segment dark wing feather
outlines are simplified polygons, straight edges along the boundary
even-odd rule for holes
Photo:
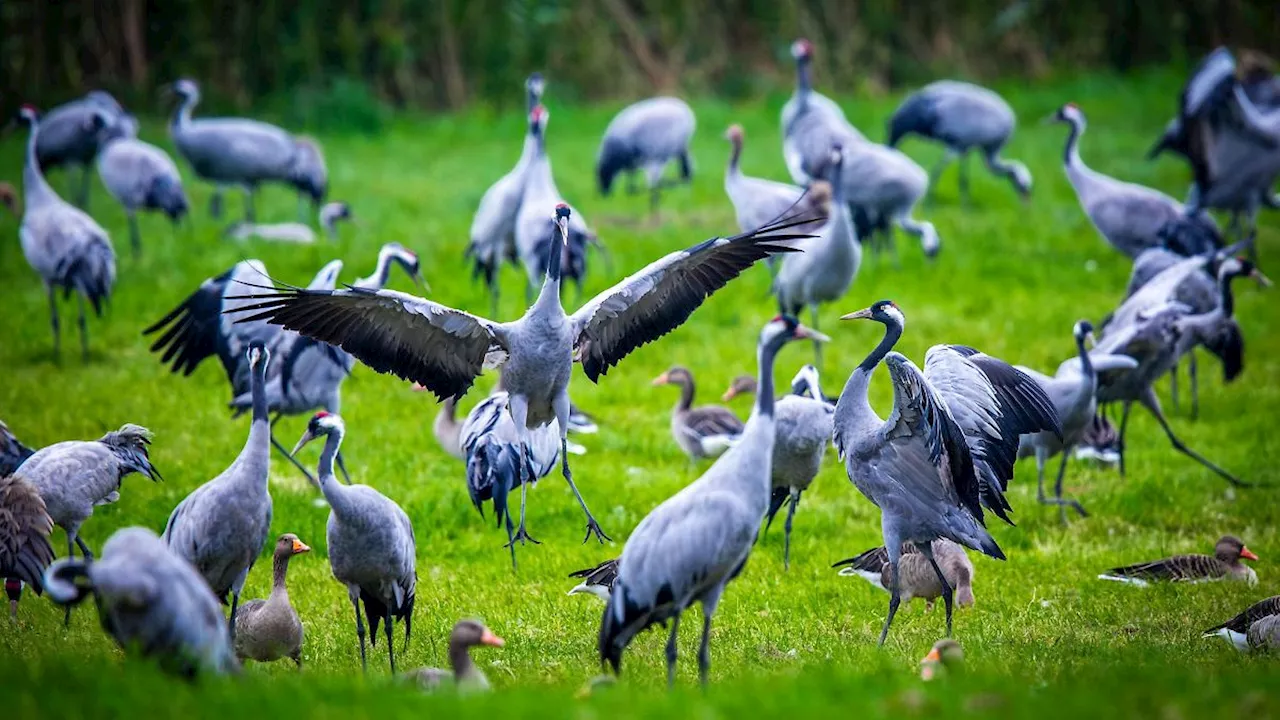
[[[0,578],[17,577],[39,594],[43,592],[43,571],[53,562],[54,554],[49,540],[54,525],[37,490],[30,482],[18,476],[0,477]]]
[[[782,232],[815,219],[789,217],[753,231],[728,238],[712,238],[686,250],[671,253],[598,295],[572,315],[576,353],[588,378],[594,382],[633,350],[666,334],[682,324],[708,297],[757,261],[774,254],[798,251],[785,243],[813,236]]]
[[[234,271],[234,267],[217,276],[204,280],[198,289],[160,320],[142,331],[145,336],[164,331],[150,347],[151,352],[162,353],[161,362],[170,365],[171,372],[189,376],[203,360],[218,354],[229,379],[234,377],[236,359],[231,357],[220,332],[220,315],[222,308],[222,298],[228,282]]]
[[[1244,341],[1239,325],[1233,317],[1222,323],[1218,331],[1205,343],[1205,347],[1223,363],[1224,382],[1230,382],[1239,376],[1243,369]]]
[[[569,577],[583,578],[587,585],[597,585],[611,589],[617,577],[618,559],[610,559],[594,567],[576,571],[569,574]]]
[[[1153,580],[1184,581],[1219,578],[1226,574],[1226,569],[1222,562],[1213,557],[1200,554],[1171,556],[1169,558],[1110,569],[1107,574],[1123,577]]]
[[[1226,622],[1208,629],[1204,632],[1208,634],[1223,629],[1227,629],[1240,633],[1246,633],[1250,625],[1259,620],[1270,615],[1280,614],[1280,594],[1265,599],[1254,604]]]
[[[284,286],[273,293],[251,296],[228,296],[228,299],[250,299],[260,301],[238,308],[236,322],[265,321],[340,347],[378,372],[390,373],[428,388],[440,399],[464,394],[486,366],[486,357],[492,352],[506,350],[495,337],[492,322],[425,299],[391,290],[368,290],[349,286],[341,290],[311,290]]]
[[[854,557],[835,562],[831,567],[836,568],[851,566],[857,570],[875,573],[880,573],[883,565],[889,561],[887,550],[884,546],[878,546],[867,550]]]
[[[743,430],[743,422],[731,411],[721,406],[709,405],[694,408],[684,415],[686,424],[693,433],[700,437],[728,434],[740,434]]]

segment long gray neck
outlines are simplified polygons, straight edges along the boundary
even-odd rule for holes
[[[1090,356],[1085,347],[1085,336],[1080,336],[1076,338],[1077,349],[1081,364],[1082,373],[1085,378],[1090,380],[1094,378],[1095,374],[1095,370],[1092,364]]]
[[[796,60],[797,82],[797,95],[802,102],[807,101],[809,95],[811,91],[811,84],[809,68],[811,61],[808,57],[803,57]]]
[[[274,557],[273,562],[273,579],[272,594],[287,594],[286,579],[288,567],[292,554],[291,552],[277,552]]]
[[[1229,318],[1233,317],[1234,311],[1234,299],[1231,287],[1231,283],[1238,275],[1233,273],[1219,272],[1218,285],[1220,296],[1220,309],[1224,318]]]
[[[269,463],[269,454],[271,434],[265,386],[266,382],[266,362],[262,359],[251,371],[251,387],[252,417],[249,435],[243,452],[253,453],[255,460],[265,464]]]
[[[341,430],[334,429],[329,431],[318,463],[317,476],[323,494],[334,512],[340,514],[348,507],[347,498],[348,488],[339,483],[334,474],[334,461],[343,440],[343,434]]]
[[[758,349],[758,373],[756,397],[753,415],[772,418],[774,414],[775,401],[774,396],[775,391],[773,378],[775,356],[779,349],[787,342],[788,338],[785,334],[779,333],[760,345]]]
[[[392,261],[391,252],[383,252],[379,254],[378,262],[374,272],[369,276],[360,280],[357,284],[367,287],[371,287],[379,289],[384,288],[389,281],[390,266]]]
[[[32,120],[27,146],[23,174],[25,207],[31,208],[57,197],[45,179],[39,167],[36,148],[39,129],[38,121]]]
[[[902,326],[896,323],[885,323],[885,333],[881,341],[863,361],[854,370],[850,375],[840,396],[839,404],[846,404],[846,397],[850,400],[856,399],[867,409],[871,409],[868,394],[870,378],[876,368],[895,345],[902,335],[903,330]]]
[[[564,313],[560,300],[561,272],[562,258],[564,250],[564,241],[557,221],[553,225],[551,241],[548,248],[547,269],[542,288],[534,306],[540,309]]]
[[[1081,171],[1086,169],[1080,157],[1078,149],[1079,140],[1083,133],[1085,128],[1084,123],[1076,118],[1069,121],[1070,126],[1070,130],[1066,141],[1064,153],[1064,163],[1067,168],[1078,171]]]
[[[740,173],[740,157],[743,146],[741,140],[735,139],[731,141],[731,152],[728,164],[728,174],[736,174]]]
[[[474,662],[469,653],[469,646],[464,642],[450,638],[448,653],[451,667],[454,671],[456,680],[461,680],[471,677],[477,671]]]
[[[176,110],[170,125],[175,128],[180,128],[184,127],[191,122],[192,113],[194,108],[199,101],[198,95],[188,95],[183,97],[182,101]]]

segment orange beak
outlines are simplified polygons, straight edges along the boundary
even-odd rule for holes
[[[505,645],[505,641],[501,637],[497,636],[491,631],[486,628],[481,638],[481,644],[497,647],[502,647]]]
[[[299,540],[294,538],[293,543],[292,550],[294,554],[299,554],[309,552],[311,548]]]
[[[731,387],[725,391],[721,398],[722,402],[728,402],[738,394],[738,392],[735,387]]]
[[[664,385],[669,383],[668,373],[664,372],[653,380],[651,383],[651,386],[659,386]]]
[[[922,663],[929,662],[940,662],[940,655],[937,648],[932,648],[922,661]]]
[[[1257,555],[1251,551],[1246,547],[1242,547],[1241,554],[1240,552],[1241,558],[1256,561],[1259,559]]]

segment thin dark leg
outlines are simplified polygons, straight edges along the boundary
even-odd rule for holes
[[[587,518],[587,529],[583,544],[594,534],[600,543],[611,540],[602,530],[587,506],[584,499],[574,483],[572,477],[568,462],[567,436],[566,430],[561,428],[561,448],[562,474],[575,496]]]
[[[87,320],[85,311],[84,296],[78,292],[76,293],[78,309],[78,323],[82,348],[82,359],[86,361],[89,359],[89,343],[87,327]]]
[[[254,223],[256,218],[255,205],[255,188],[245,188],[245,218],[247,223]]]
[[[890,561],[892,577],[891,582],[889,610],[877,645],[882,647],[886,639],[889,630],[900,603],[899,566],[900,553],[895,553],[890,549]],[[887,539],[886,548],[890,547]]]
[[[83,167],[80,191],[78,204],[85,212],[89,212],[89,199],[91,180],[90,174],[91,172],[90,167],[87,163]]]
[[[667,644],[666,643],[665,654],[667,665],[667,676],[669,689],[674,687],[676,671],[677,653],[677,636],[680,620],[680,616],[677,612],[672,621],[672,626]]]
[[[1198,419],[1199,408],[1198,395],[1198,366],[1196,354],[1194,348],[1189,352],[1188,365],[1188,370],[1191,395],[1191,416],[1193,420]]]
[[[527,541],[536,544],[541,544],[527,532],[526,521],[526,512],[527,490],[534,480],[531,476],[526,479],[525,474],[529,468],[528,453],[528,447],[521,441],[521,460],[519,464],[518,475],[521,486],[521,498],[520,521],[516,532],[507,545],[512,548],[513,562],[514,566],[514,543],[518,541],[523,545]]]
[[[240,593],[238,590],[233,590],[229,622],[229,632],[232,645],[234,648],[234,644],[236,629],[236,617]]]
[[[659,216],[659,206],[661,190],[661,185],[656,185],[650,189],[650,213],[652,218],[656,221]]]
[[[350,486],[351,481],[342,452],[339,450],[336,455],[337,464],[343,475],[346,484]]]
[[[215,188],[214,192],[210,199],[209,208],[209,213],[212,219],[220,219],[222,215],[222,192],[221,188]]]
[[[356,625],[362,668],[362,672],[367,672],[366,649],[366,633],[361,611],[358,592],[354,591],[348,591],[355,609]]]
[[[952,152],[948,149],[940,159],[931,169],[929,175],[929,183],[925,199],[926,204],[931,204],[935,199],[935,190],[938,179],[946,168],[954,159]]]
[[[1044,467],[1047,461],[1048,453],[1044,448],[1036,447],[1036,453],[1037,475],[1037,499],[1040,504],[1052,504],[1046,496],[1044,489]]]
[[[793,488],[791,491],[791,501],[784,527],[784,570],[789,570],[789,560],[790,538],[792,530],[793,520],[802,492]]]
[[[293,456],[288,451],[284,446],[282,446],[272,434],[271,437],[271,442],[274,448],[278,451],[290,462],[301,471],[311,484],[318,487],[318,483],[315,477]]]
[[[60,357],[60,323],[56,299],[56,290],[52,284],[46,286],[51,316],[51,324],[53,336],[53,354],[55,359]]]
[[[67,536],[68,556],[69,560],[74,558],[74,554],[75,534],[68,531]],[[71,605],[66,605],[64,612],[64,627],[69,627],[71,612]]]
[[[1066,468],[1072,447],[1064,447],[1062,453],[1062,457],[1058,474],[1055,485],[1055,497],[1060,509],[1060,517],[1064,525],[1067,521],[1066,512],[1066,507],[1070,506],[1083,518],[1088,516],[1087,512],[1077,500],[1072,499],[1068,500],[1063,498],[1063,486]]]
[[[1176,412],[1179,406],[1178,379],[1178,364],[1176,361],[1170,369],[1170,396],[1171,404]]]
[[[1162,427],[1174,448],[1180,452],[1194,459],[1198,462],[1235,486],[1248,487],[1252,484],[1240,480],[1187,446],[1174,434],[1169,425],[1152,390],[1148,387],[1140,401],[1151,413]]]
[[[712,620],[713,611],[704,605],[703,631],[698,656],[699,674],[701,686],[705,689],[708,683],[710,667],[710,657],[709,642]]]
[[[141,251],[141,245],[140,232],[136,215],[133,211],[128,212],[128,218],[131,246],[134,258],[140,257]]]
[[[971,206],[972,202],[969,184],[969,177],[970,153],[966,152],[960,156],[959,179],[959,189],[963,206]]]
[[[388,603],[384,628],[389,659],[390,671],[393,676],[396,671],[393,644],[393,614]]]
[[[1125,460],[1126,448],[1126,438],[1127,423],[1132,404],[1130,400],[1123,403],[1121,421],[1118,435],[1119,465],[1120,476],[1123,478],[1125,475],[1126,464]]]
[[[86,561],[90,563],[93,562],[95,556],[83,540],[82,537],[77,534],[75,538],[76,545],[79,547]]]
[[[916,542],[916,547],[929,561],[942,587],[946,618],[946,634],[949,638],[952,633],[954,589],[950,585],[934,557],[930,543],[922,543]]]

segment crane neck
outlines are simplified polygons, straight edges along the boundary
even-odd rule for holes
[[[567,230],[561,230],[558,219],[553,222],[552,235],[549,243],[545,279],[538,298],[535,304],[539,308],[553,305],[563,311],[560,300],[560,293],[562,262],[565,246],[565,238],[564,234]]]
[[[252,415],[250,430],[244,452],[253,452],[259,454],[264,458],[269,456],[271,433],[266,392],[266,367],[268,363],[265,358],[260,360],[256,367],[251,369],[250,384]]]
[[[1224,318],[1232,318],[1234,314],[1234,297],[1231,284],[1234,279],[1240,276],[1238,273],[1234,273],[1219,271],[1218,286],[1220,297],[1220,309]]]
[[[758,347],[758,372],[756,396],[752,417],[760,416],[772,419],[775,411],[774,363],[777,352],[787,343],[790,338],[788,334],[778,333],[760,343]]]
[[[743,141],[736,137],[731,140],[731,152],[729,158],[727,171],[729,175],[741,175],[740,164],[740,158],[743,147]]]
[[[837,401],[837,416],[845,414],[852,408],[856,414],[874,416],[874,410],[870,407],[869,394],[869,385],[871,376],[876,368],[893,348],[902,335],[903,328],[900,323],[885,323],[885,332],[881,341],[872,351],[851,373]]]
[[[1090,356],[1085,346],[1085,336],[1078,336],[1075,338],[1083,376],[1086,380],[1090,380],[1095,377],[1095,370],[1092,364]]]
[[[1069,121],[1070,127],[1064,150],[1064,164],[1067,169],[1079,172],[1087,170],[1079,154],[1079,141],[1085,130],[1085,122],[1078,118],[1074,118]]]
[[[335,512],[340,512],[345,505],[345,494],[346,488],[339,483],[334,474],[334,461],[344,437],[344,430],[334,428],[328,431],[320,457],[317,470],[317,478],[323,495]]]
[[[371,275],[356,281],[355,286],[370,289],[382,289],[389,282],[390,266],[392,259],[391,251],[383,250],[379,255],[375,270]]]
[[[24,198],[24,205],[29,208],[52,198],[57,198],[56,194],[48,184],[39,166],[37,148],[39,125],[38,120],[32,120],[27,143],[25,160],[23,172]]]
[[[811,60],[807,57],[802,57],[796,60],[797,82],[796,80],[797,92],[797,96],[802,102],[806,101],[811,90],[810,68]]]
[[[190,123],[192,118],[192,112],[199,101],[199,97],[195,95],[185,95],[175,112],[172,122],[172,127],[184,127]]]
[[[867,357],[858,365],[858,369],[870,374],[879,365],[900,339],[904,328],[899,322],[884,322],[885,330],[883,338]]]

